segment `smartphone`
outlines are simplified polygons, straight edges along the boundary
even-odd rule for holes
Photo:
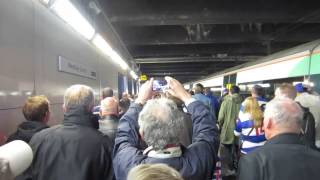
[[[160,92],[164,92],[167,88],[167,83],[165,79],[155,79],[153,82],[153,91]]]

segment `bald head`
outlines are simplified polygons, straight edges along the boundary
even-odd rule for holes
[[[101,116],[103,117],[109,115],[116,115],[117,117],[118,113],[118,103],[115,99],[111,97],[108,97],[104,99],[101,102],[100,110],[101,112]]]
[[[91,87],[84,85],[76,84],[78,85],[73,85],[68,88],[65,92],[64,97],[64,107],[67,112],[71,107],[84,107],[89,113],[94,104],[94,100],[93,91]]]
[[[275,93],[275,97],[278,98],[288,98],[293,100],[295,99],[297,94],[296,90],[294,86],[288,83],[284,83],[282,84],[276,89]]]
[[[301,109],[297,103],[292,100],[288,98],[275,98],[266,105],[266,108],[264,114],[264,127],[267,140],[268,139],[269,139],[276,135],[283,133],[300,133],[302,122],[303,117],[303,113]]]

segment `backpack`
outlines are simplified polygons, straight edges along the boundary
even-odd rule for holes
[[[315,121],[314,117],[307,107],[303,107],[300,103],[297,102],[301,108],[303,112],[303,121],[301,129],[301,133],[300,136],[303,143],[308,146],[312,148],[315,148]]]

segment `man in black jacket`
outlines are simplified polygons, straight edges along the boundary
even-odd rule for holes
[[[74,85],[66,90],[64,97],[64,120],[62,124],[47,129],[35,134],[30,143],[34,153],[34,159],[30,168],[25,173],[25,179],[31,178],[35,180],[104,180],[111,179],[112,174],[112,170],[110,154],[108,150],[108,144],[101,133],[96,128],[96,122],[93,122],[91,110],[94,104],[93,90],[89,87],[84,85]]]
[[[49,106],[49,102],[48,100],[45,96],[41,95],[39,96],[28,97],[22,109],[23,114],[25,118],[27,121],[24,122],[19,125],[16,132],[9,136],[7,142],[10,142],[14,140],[21,140],[26,142],[28,144],[34,134],[46,128],[48,128],[47,123],[49,121],[50,113]]]
[[[320,175],[319,167],[320,157],[320,153],[302,144],[299,135],[301,127],[303,115],[302,111],[298,104],[292,100],[287,98],[276,98],[267,104],[264,115],[264,128],[266,137],[268,140],[265,145],[249,154],[244,156],[240,159],[239,172],[239,180],[280,180],[285,179],[296,180],[300,180],[304,179],[308,180],[319,179]]]

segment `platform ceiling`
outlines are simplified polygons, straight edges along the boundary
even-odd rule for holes
[[[95,0],[99,5],[129,53],[140,69],[145,75],[155,77],[169,75],[174,77],[183,82],[201,78],[213,73],[250,61],[254,61],[260,57],[307,42],[320,38],[320,1],[282,0],[257,0],[253,1],[215,0]]]

